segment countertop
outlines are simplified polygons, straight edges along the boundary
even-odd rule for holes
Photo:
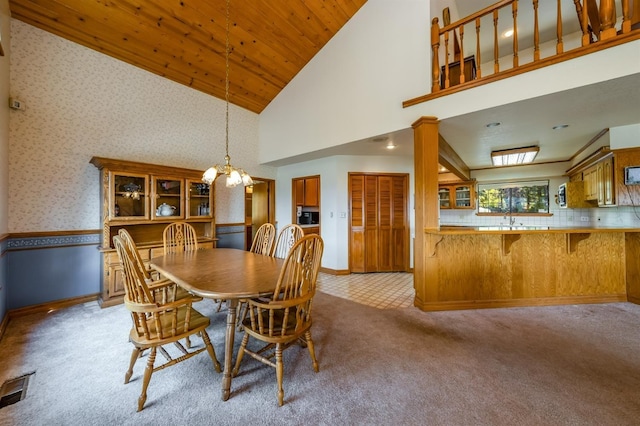
[[[611,232],[640,232],[640,228],[626,227],[558,227],[558,228],[543,226],[466,226],[442,225],[439,230],[431,229],[425,229],[425,233],[432,233],[444,235],[467,234],[516,234],[539,233],[588,233]]]

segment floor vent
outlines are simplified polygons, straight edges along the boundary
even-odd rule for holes
[[[36,373],[31,373],[5,381],[0,389],[0,408],[19,402],[25,398],[30,377]]]

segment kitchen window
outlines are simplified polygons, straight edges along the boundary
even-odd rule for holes
[[[478,184],[478,215],[505,214],[538,215],[549,215],[549,180],[543,181],[536,181]]]

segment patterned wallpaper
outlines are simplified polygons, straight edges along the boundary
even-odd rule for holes
[[[212,97],[43,31],[17,20],[11,19],[11,38],[10,93],[26,105],[26,110],[11,110],[9,120],[9,233],[88,229],[100,229],[99,172],[89,161],[93,155],[204,170],[212,164],[222,162],[224,155],[224,102]],[[232,105],[230,109],[230,154],[233,164],[242,167],[253,175],[275,179],[275,168],[258,165],[258,115]],[[220,185],[216,192],[216,219],[218,223],[244,222],[243,188],[228,189]]]

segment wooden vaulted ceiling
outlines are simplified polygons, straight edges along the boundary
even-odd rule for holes
[[[226,4],[225,0],[10,0],[11,17],[164,77],[224,100]],[[269,103],[308,62],[359,9],[367,0],[231,0],[230,5],[230,102],[259,114]]]

